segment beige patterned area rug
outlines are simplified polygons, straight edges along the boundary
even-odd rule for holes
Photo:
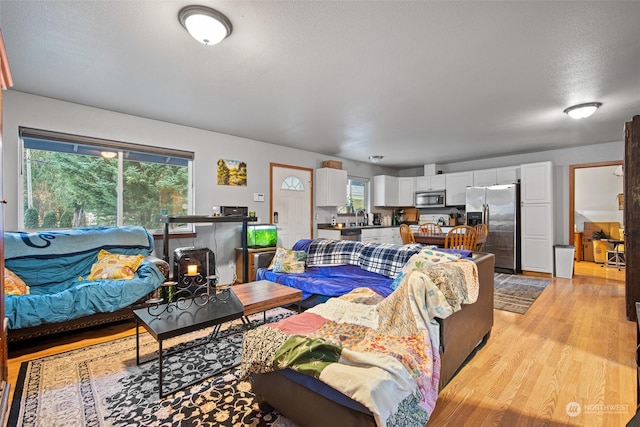
[[[210,329],[196,332],[162,343],[166,350],[170,345],[203,344],[167,357],[163,365],[166,377],[163,382],[163,392],[177,389],[182,385],[196,381],[195,385],[173,393],[160,400],[158,396],[158,361],[136,365],[135,335],[59,354],[24,362],[21,367],[12,404],[8,426],[94,426],[284,426],[290,423],[276,412],[260,412],[250,388],[250,382],[239,379],[239,366],[242,349],[242,327],[238,320],[224,329],[240,333],[209,340]],[[141,360],[149,360],[157,355],[158,344],[148,333],[141,333]],[[267,311],[267,321],[274,321],[294,313],[284,308]],[[254,324],[262,321],[262,314],[257,314],[250,318]],[[198,380],[221,368],[220,374],[208,379]]]
[[[494,308],[517,313],[524,314],[545,289],[551,280],[521,275],[516,275],[500,273],[494,274]]]

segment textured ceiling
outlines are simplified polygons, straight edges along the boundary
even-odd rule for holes
[[[640,1],[516,1],[504,2],[410,1],[204,1],[196,3],[211,6],[225,14],[233,23],[233,35],[217,46],[204,46],[194,41],[178,23],[177,12],[191,1],[14,1],[0,0],[0,21],[16,90],[101,108],[360,161],[373,154],[385,156],[381,165],[402,168],[622,140],[623,123],[640,112]],[[571,104],[599,101],[604,106],[589,119],[576,122],[561,112]]]

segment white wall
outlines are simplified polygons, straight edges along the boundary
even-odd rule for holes
[[[306,167],[314,169],[320,167],[323,160],[333,159],[342,160],[343,166],[351,175],[370,178],[377,174],[391,173],[395,171],[366,163],[343,160],[338,158],[214,132],[119,113],[75,104],[10,90],[4,93],[3,167],[1,171],[3,178],[3,198],[9,201],[5,208],[5,230],[18,230],[18,212],[21,205],[19,169],[21,162],[19,148],[18,127],[21,126],[153,146],[175,148],[195,152],[194,173],[195,214],[210,214],[212,205],[247,206],[265,222],[269,222],[269,162]],[[197,227],[198,237],[194,239],[171,240],[170,253],[175,247],[190,246],[206,246],[215,250],[222,277],[229,276],[228,261],[234,258],[234,248],[240,246],[239,225],[219,224],[217,226],[201,225]],[[242,160],[247,163],[247,187],[219,186],[216,182],[216,163],[218,159]],[[332,212],[322,209],[315,209],[320,222],[328,222]],[[265,194],[265,202],[252,202],[255,191]],[[156,242],[157,255],[161,256],[161,239]]]

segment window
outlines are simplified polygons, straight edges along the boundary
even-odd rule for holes
[[[368,210],[369,203],[368,200],[369,199],[368,194],[369,180],[366,178],[348,177],[347,184],[347,196],[346,205],[338,208],[338,213],[352,213],[361,210]]]
[[[304,186],[298,177],[294,176],[288,176],[281,184],[281,190],[304,191]]]
[[[25,229],[43,228],[48,229],[94,226],[139,225],[151,230],[161,230],[161,225],[157,220],[161,214],[184,215],[191,213],[191,167],[193,153],[178,150],[166,149],[25,128],[20,128],[23,152],[22,182],[23,200],[22,224]],[[190,231],[191,225],[182,225],[182,231]]]

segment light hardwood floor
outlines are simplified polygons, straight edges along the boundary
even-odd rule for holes
[[[626,320],[624,300],[624,271],[580,261],[576,266],[574,279],[554,278],[548,287],[524,315],[494,309],[494,326],[489,341],[442,391],[428,426],[460,426],[464,425],[485,426],[624,426],[636,411],[636,370],[634,362],[634,353],[636,345],[636,323]],[[581,410],[577,416],[569,416],[567,407]]]
[[[624,426],[636,411],[636,371],[634,360],[636,341],[636,323],[626,320],[624,304],[624,271],[587,262],[580,262],[575,265],[575,276],[571,279],[553,278],[549,286],[524,315],[494,310],[494,326],[489,341],[441,392],[434,412],[427,426],[606,426]],[[121,325],[82,333],[70,334],[63,338],[45,339],[32,346],[14,345],[10,347],[9,382],[15,385],[20,362],[135,333],[133,328]],[[569,416],[567,407],[581,410],[577,416]]]

